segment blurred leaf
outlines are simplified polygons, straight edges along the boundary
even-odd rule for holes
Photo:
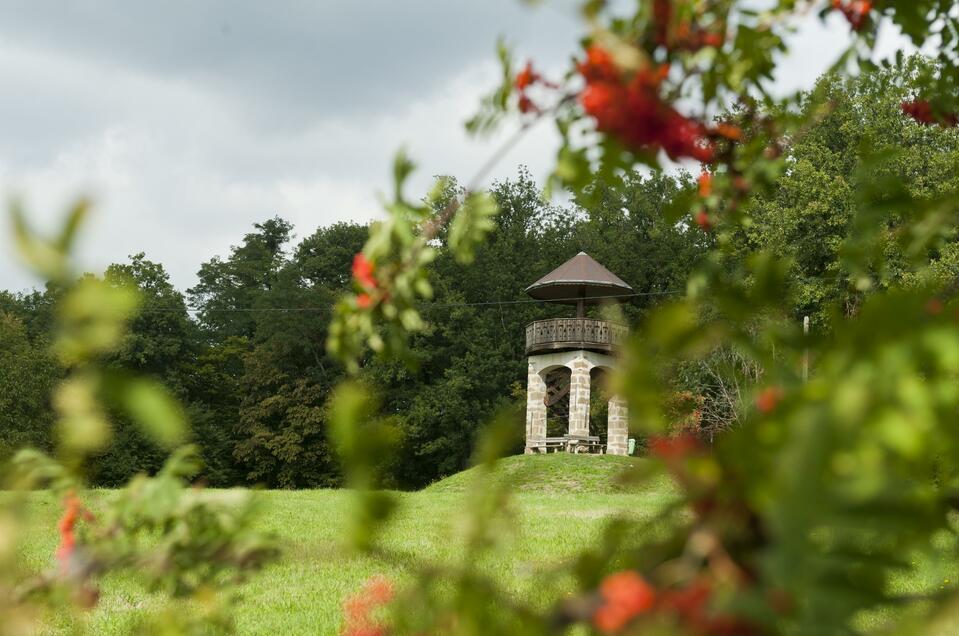
[[[146,435],[161,447],[173,448],[182,442],[186,434],[186,419],[181,405],[163,385],[156,381],[145,378],[125,378],[121,376],[113,376],[111,389],[117,397],[120,406]]]
[[[470,193],[466,197],[453,219],[449,230],[448,239],[449,245],[457,261],[466,264],[471,263],[474,259],[477,246],[484,240],[486,236],[495,226],[494,218],[499,212],[499,208],[492,196],[487,193]]]

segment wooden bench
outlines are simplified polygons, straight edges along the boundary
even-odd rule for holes
[[[529,441],[527,446],[535,452],[542,453],[556,452],[566,450],[567,444],[565,437],[548,437]]]
[[[566,434],[564,438],[566,442],[567,451],[574,454],[586,453],[591,454],[596,453],[602,455],[604,451],[604,447],[598,436],[579,436]]]

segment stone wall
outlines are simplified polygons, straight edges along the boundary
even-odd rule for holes
[[[536,369],[532,359],[528,365],[527,405],[526,410],[526,427],[527,453],[532,452],[528,443],[530,439],[541,439],[546,437],[547,425],[547,408],[545,403],[546,389],[546,383],[544,377]]]
[[[577,357],[567,365],[571,370],[569,405],[569,420],[568,431],[569,435],[589,436],[590,384],[591,379],[590,370],[593,365],[583,357]]]
[[[628,415],[627,406],[625,400],[619,396],[615,396],[609,401],[608,412],[607,437],[607,444],[606,453],[613,455],[628,455]]]
[[[569,368],[571,373],[568,434],[582,436],[589,436],[589,412],[591,384],[590,370],[597,367],[613,370],[616,361],[612,356],[585,350],[577,350],[528,356],[528,373],[526,427],[527,453],[534,452],[529,442],[546,438],[547,409],[544,400],[546,393],[545,375],[551,370],[561,366]],[[626,455],[628,451],[628,413],[625,400],[615,395],[609,402],[607,432],[607,454]]]

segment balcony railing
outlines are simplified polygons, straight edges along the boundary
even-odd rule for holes
[[[628,329],[623,325],[607,321],[584,318],[558,318],[536,321],[526,326],[526,354],[557,350],[584,349],[605,352],[613,352],[626,337]]]

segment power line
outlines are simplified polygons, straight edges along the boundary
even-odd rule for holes
[[[523,299],[496,301],[463,302],[457,303],[418,303],[418,307],[423,309],[513,305],[530,304],[543,304],[559,302],[573,302],[581,300],[597,300],[672,295],[684,293],[677,290],[666,290],[662,291],[638,292],[613,296],[593,296],[560,298],[547,300],[533,299]],[[333,311],[334,305],[307,307],[265,307],[229,308],[177,307],[151,307],[140,309],[141,313],[159,312],[214,313],[249,313],[320,312]]]
[[[546,300],[536,299],[523,299],[488,301],[443,303],[435,302],[418,302],[417,307],[425,310],[446,308],[521,305],[530,304],[544,304],[560,302],[574,302],[582,300],[602,300],[675,295],[684,293],[678,290],[665,290],[661,291],[636,292],[614,296],[601,296],[569,297]],[[248,307],[226,308],[209,308],[192,306],[172,307],[145,307],[140,309],[138,313],[174,313],[183,312],[193,314],[202,312],[209,313],[294,313],[325,312],[332,311],[336,305],[330,305],[299,307]],[[30,308],[35,312],[40,308]]]

